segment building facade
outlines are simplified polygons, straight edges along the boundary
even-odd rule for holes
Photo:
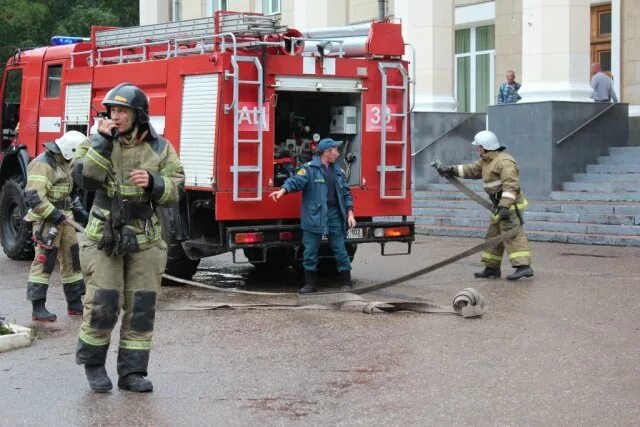
[[[405,39],[416,48],[417,111],[442,111],[483,112],[496,101],[497,92],[507,70],[513,70],[521,87],[522,102],[555,100],[590,102],[590,64],[597,61],[611,75],[620,100],[630,104],[629,116],[640,116],[640,1],[634,0],[419,0],[387,0],[384,5],[386,16],[402,19]],[[140,0],[140,15],[141,25],[211,16],[216,9],[267,13],[281,13],[283,24],[300,29],[307,29],[357,24],[375,19],[379,12],[379,0]]]

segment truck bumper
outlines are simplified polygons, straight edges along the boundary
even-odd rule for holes
[[[302,231],[299,225],[262,225],[255,226],[231,227],[227,229],[226,236],[228,246],[233,255],[233,263],[243,263],[236,258],[236,251],[242,249],[262,250],[263,256],[261,260],[252,260],[252,263],[261,262],[266,262],[267,251],[272,248],[292,248],[296,260],[302,260]],[[348,230],[346,243],[354,246],[365,243],[378,243],[381,247],[381,255],[385,256],[410,254],[412,244],[415,239],[414,221],[398,221],[396,222],[360,222],[352,229]],[[407,250],[399,253],[388,253],[385,245],[396,242],[407,244]]]

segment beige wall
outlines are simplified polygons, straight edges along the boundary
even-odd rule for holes
[[[456,0],[454,1],[455,7],[463,6],[467,6],[491,1],[493,0]]]
[[[522,0],[496,0],[495,5],[495,11],[496,15],[495,24],[495,92],[497,93],[500,84],[504,81],[506,70],[512,70],[516,72],[516,81],[521,81],[522,59]]]
[[[622,41],[621,45],[622,79],[621,83],[622,91],[621,99],[625,102],[632,104],[640,104],[640,1],[636,0],[623,0],[621,7],[622,22],[621,35]]]

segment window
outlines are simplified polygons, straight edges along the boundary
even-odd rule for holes
[[[278,13],[282,12],[281,11],[281,1],[279,0],[262,0],[262,13],[266,15]]]
[[[47,76],[47,98],[58,98],[60,91],[61,78],[62,70],[62,64],[52,65],[48,67]]]
[[[16,69],[12,70],[9,70],[7,74],[3,103],[2,129],[15,129],[19,121],[19,115],[22,79],[22,69]]]
[[[458,104],[458,111],[465,112],[486,112],[488,105],[492,104],[493,99],[494,85],[493,79],[495,66],[495,25],[482,26],[457,30],[455,34],[455,91]]]
[[[228,9],[227,0],[207,0],[206,5],[207,9],[206,12],[206,16],[213,16],[214,11],[227,11]]]

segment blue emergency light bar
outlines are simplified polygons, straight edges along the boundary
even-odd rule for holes
[[[90,39],[88,38],[68,36],[52,36],[50,42],[51,40],[51,45],[57,46],[61,45],[65,45],[79,43],[85,41],[90,41]]]

